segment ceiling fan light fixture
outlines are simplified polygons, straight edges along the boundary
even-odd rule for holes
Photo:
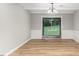
[[[48,13],[51,13],[51,10],[48,10]]]
[[[53,3],[51,3],[51,7],[49,7],[48,12],[49,13],[58,13],[58,11],[54,8]]]
[[[54,13],[58,13],[58,11],[54,9],[53,11]]]

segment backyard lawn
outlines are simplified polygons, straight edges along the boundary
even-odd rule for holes
[[[59,35],[60,35],[60,27],[57,25],[53,25],[55,26],[45,26],[44,29],[44,35],[46,36]]]

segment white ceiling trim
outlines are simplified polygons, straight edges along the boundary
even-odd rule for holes
[[[24,7],[24,9],[31,11],[29,12],[32,13],[47,13],[48,8],[49,10],[50,4],[51,3],[21,3],[20,5]],[[77,10],[79,10],[79,3],[55,3],[54,5],[55,9],[59,11],[59,13],[73,13]]]

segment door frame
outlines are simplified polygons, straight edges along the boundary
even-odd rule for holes
[[[44,32],[43,27],[43,18],[60,18],[60,38],[62,38],[62,18],[63,20],[62,16],[52,16],[54,17],[50,16],[49,17],[47,16],[42,16],[41,19],[41,34],[43,39],[43,33],[44,35],[43,30]]]

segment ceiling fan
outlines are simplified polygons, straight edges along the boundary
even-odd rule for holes
[[[57,13],[59,12],[55,9],[54,4],[55,3],[51,3],[51,7],[49,7],[48,12],[49,13]]]

